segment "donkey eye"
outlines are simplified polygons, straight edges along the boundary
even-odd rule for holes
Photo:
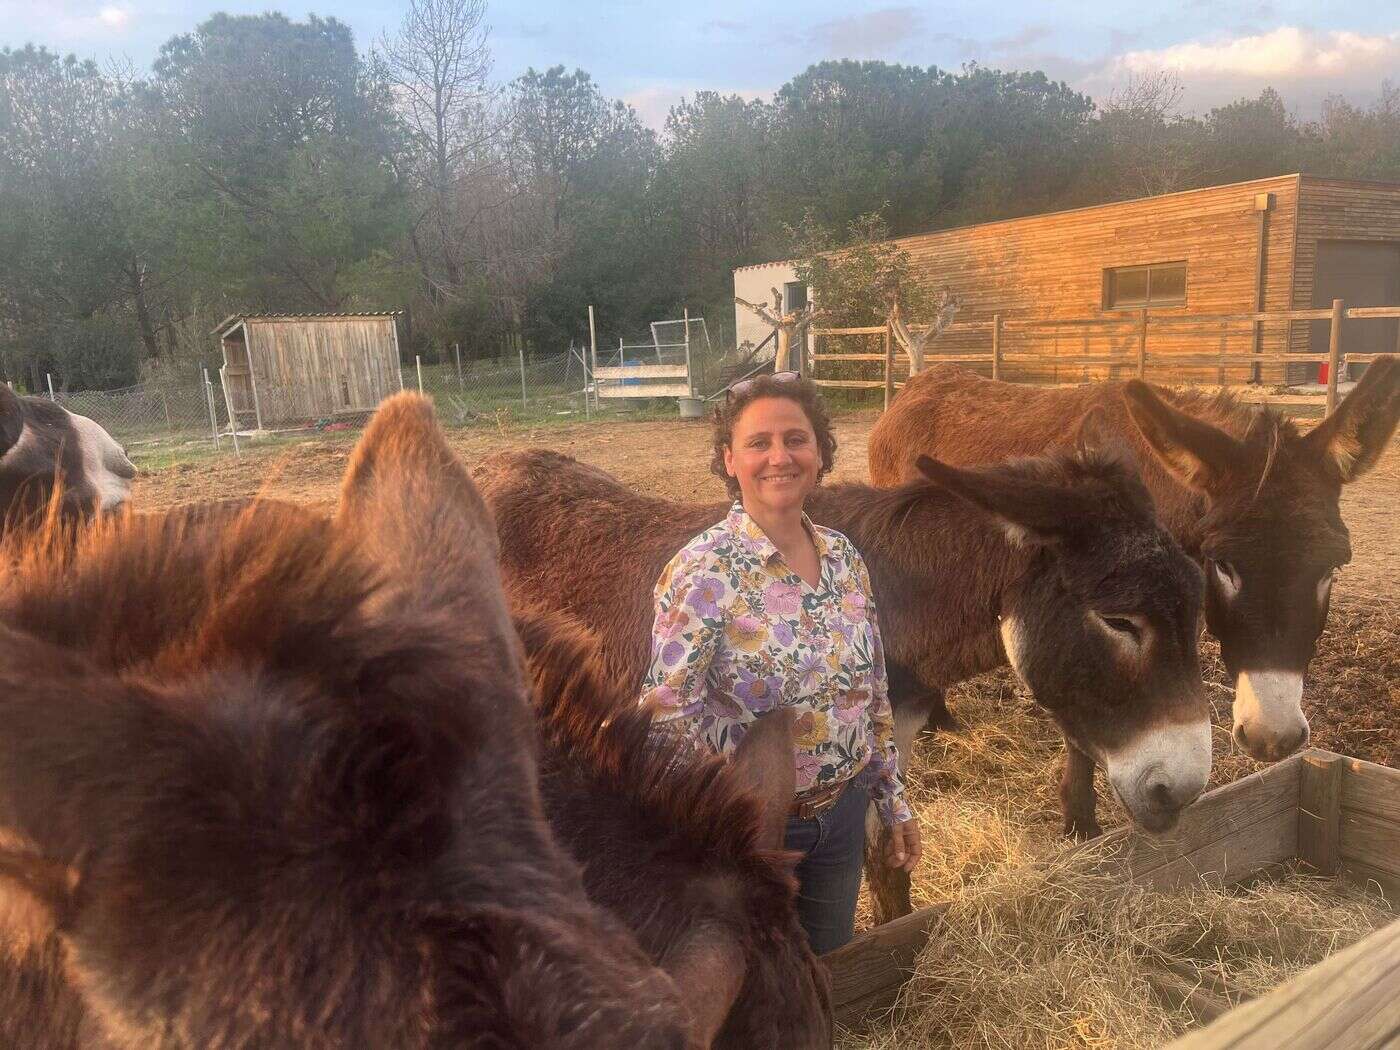
[[[1211,565],[1216,578],[1231,597],[1240,590],[1242,581],[1237,570],[1230,562],[1221,560],[1212,560]]]
[[[1111,616],[1103,616],[1102,620],[1106,626],[1113,630],[1127,635],[1136,641],[1141,635],[1141,630],[1138,624],[1131,619],[1125,617]]]

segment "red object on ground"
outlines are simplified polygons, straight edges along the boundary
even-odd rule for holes
[[[1320,362],[1318,368],[1318,384],[1326,384],[1328,381],[1329,367],[1329,362]]]

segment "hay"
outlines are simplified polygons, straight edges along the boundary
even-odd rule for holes
[[[1103,864],[1103,850],[1045,849],[989,810],[949,805],[938,818],[963,817],[951,832],[977,832],[975,854],[1003,849],[1011,861],[984,866],[966,880],[933,934],[892,1019],[864,1033],[844,1033],[837,1045],[847,1050],[883,1050],[895,1047],[1091,1048],[1106,1050],[1159,1046],[1244,1000],[1262,993],[1395,918],[1387,903],[1343,883],[1290,871],[1279,879],[1227,890],[1200,888],[1163,895],[1127,884]]]

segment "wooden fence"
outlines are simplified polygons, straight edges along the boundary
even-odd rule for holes
[[[1400,771],[1318,749],[1311,749],[1207,794],[1186,810],[1178,827],[1167,836],[1151,837],[1126,828],[1111,832],[1101,845],[1104,866],[1124,879],[1158,892],[1202,882],[1218,885],[1244,882],[1297,858],[1321,874],[1339,875],[1383,893],[1390,902],[1400,901]],[[1386,1017],[1392,1034],[1400,1032],[1400,924],[1370,940],[1377,952],[1353,949],[1317,966],[1255,1006],[1228,1012],[1229,998],[1195,974],[1180,991],[1194,1015],[1219,1021],[1182,1044],[1194,1050],[1239,1045],[1271,1050],[1286,1046],[1310,1049],[1371,1044],[1347,1041],[1359,1031],[1350,1027]],[[833,1004],[838,1021],[851,1026],[890,1008],[949,905],[935,904],[861,934],[850,944],[824,957],[832,977]],[[1300,1008],[1313,1020],[1332,1011],[1330,1020],[1304,1038],[1289,1039]],[[1164,983],[1162,994],[1173,995],[1171,974],[1152,974]],[[1247,1028],[1235,1015],[1249,1009]],[[1244,1027],[1251,1040],[1232,1041]]]
[[[1154,314],[1144,309],[1122,316],[1075,319],[1005,319],[998,313],[989,321],[952,323],[944,333],[989,333],[990,348],[985,352],[937,353],[937,343],[926,349],[925,367],[938,363],[990,365],[992,379],[1005,379],[1007,370],[1070,367],[1124,367],[1142,379],[1152,368],[1155,378],[1170,384],[1190,381],[1189,370],[1215,369],[1219,385],[1226,385],[1228,369],[1250,368],[1256,381],[1263,366],[1328,363],[1327,411],[1336,407],[1338,375],[1345,365],[1371,362],[1376,354],[1347,353],[1342,346],[1342,320],[1351,319],[1400,318],[1400,306],[1346,308],[1343,300],[1337,299],[1330,308],[1229,314]],[[884,390],[886,407],[901,382],[896,381],[896,342],[889,324],[876,326],[817,328],[810,331],[814,339],[843,336],[883,336],[883,353],[833,353],[816,350],[810,354],[813,381],[824,387]],[[1224,333],[1229,324],[1248,324],[1257,331],[1265,323],[1287,323],[1329,321],[1329,348],[1327,353],[1229,353]],[[1102,330],[1122,334],[1132,326],[1132,353],[1046,354],[1005,352],[1005,333]],[[1153,352],[1149,334],[1155,330],[1175,335],[1207,332],[1220,331],[1219,352]],[[882,362],[881,379],[820,378],[821,364],[838,362]]]

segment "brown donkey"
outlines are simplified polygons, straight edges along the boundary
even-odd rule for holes
[[[0,582],[0,964],[0,1031],[12,1046],[96,1048],[427,1047],[683,1048],[702,1044],[670,978],[653,966],[621,923],[586,898],[578,868],[548,833],[537,787],[534,732],[519,645],[501,595],[490,517],[419,397],[405,394],[382,407],[353,457],[334,522],[276,504],[102,520],[76,536],[56,530],[7,556]],[[725,979],[705,957],[695,981]]]
[[[982,470],[960,471],[929,460],[921,465],[928,478],[890,491],[852,484],[822,487],[808,501],[812,520],[847,534],[870,567],[889,668],[898,746],[906,750],[947,686],[1011,660],[1041,705],[1054,716],[1066,736],[1075,769],[1063,796],[1068,831],[1094,834],[1092,762],[1098,760],[1134,821],[1151,830],[1166,830],[1205,786],[1210,764],[1209,719],[1195,654],[1202,587],[1199,571],[1158,524],[1142,483],[1112,459],[1088,450]],[[602,472],[550,451],[530,451],[491,457],[474,475],[497,518],[504,581],[513,601],[561,609],[599,635],[604,673],[637,692],[651,653],[652,588],[669,558],[689,539],[724,516],[724,504],[684,505],[638,495]],[[883,918],[907,907],[907,890],[871,879],[884,898]]]
[[[792,712],[762,718],[743,740],[731,762],[649,741],[650,717],[636,706],[636,691],[606,677],[599,655],[599,638],[562,614],[517,607],[516,622],[536,684],[542,740],[541,788],[555,836],[581,861],[588,896],[622,919],[654,961],[671,974],[696,1016],[696,1029],[723,1050],[773,1046],[809,1050],[831,1046],[831,1012],[825,970],[810,951],[795,912],[794,855],[782,852],[785,818],[795,789]]]
[[[925,454],[962,466],[1039,453],[1069,441],[1086,415],[1099,416],[1098,425],[1134,451],[1165,526],[1206,569],[1206,624],[1220,642],[1223,661],[1236,682],[1234,738],[1254,759],[1278,760],[1307,744],[1308,726],[1301,707],[1304,675],[1327,617],[1333,574],[1350,560],[1349,535],[1339,513],[1340,489],[1376,464],[1400,421],[1400,359],[1381,357],[1336,410],[1308,434],[1266,409],[1246,407],[1230,396],[1176,391],[1138,381],[1096,384],[1073,389],[1038,389],[987,380],[948,364],[914,377],[873,429],[869,440],[870,476],[876,485],[893,486],[918,476],[917,459]]]

